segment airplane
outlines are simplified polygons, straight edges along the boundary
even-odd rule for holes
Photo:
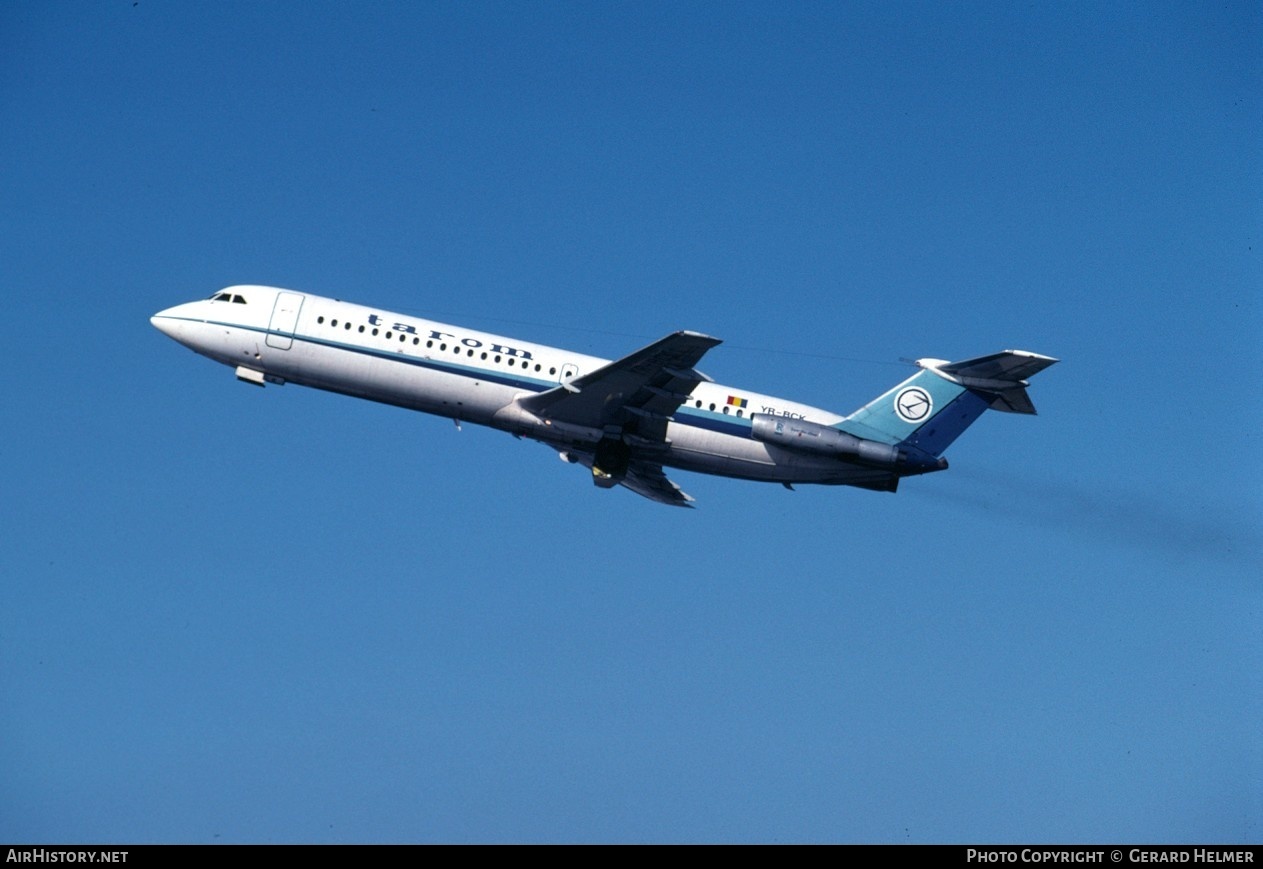
[[[1027,392],[1028,378],[1059,360],[1014,349],[957,362],[930,358],[916,360],[917,373],[847,416],[716,382],[695,368],[706,352],[722,341],[694,331],[677,331],[614,361],[314,295],[266,286],[241,285],[157,312],[150,321],[158,330],[198,353],[235,369],[238,380],[257,386],[291,383],[381,402],[497,429],[551,446],[564,461],[588,468],[597,487],[622,486],[653,501],[688,508],[694,500],[665,475],[664,467],[756,481],[850,486],[895,493],[901,478],[945,470],[947,447],[987,409],[1024,414],[1036,413]]]

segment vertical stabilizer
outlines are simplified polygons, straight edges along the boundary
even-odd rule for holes
[[[917,363],[922,370],[854,413],[835,427],[857,436],[886,443],[914,446],[933,456],[938,456],[988,408],[1009,412],[1033,414],[1035,410],[1026,391],[1027,378],[1055,363],[1057,359],[1024,351],[1007,350],[989,356],[953,363],[935,359],[920,359]]]

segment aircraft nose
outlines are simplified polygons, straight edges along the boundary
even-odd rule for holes
[[[175,337],[176,320],[171,315],[171,309],[164,309],[151,317],[150,321],[153,326],[164,334],[170,337]]]
[[[156,313],[150,318],[151,324],[162,333],[175,340],[183,343],[188,338],[191,315],[194,313],[187,304],[167,308]]]

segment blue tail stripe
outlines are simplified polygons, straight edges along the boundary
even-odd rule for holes
[[[914,433],[907,442],[933,456],[940,456],[957,437],[986,411],[990,405],[990,399],[966,389],[942,411]]]

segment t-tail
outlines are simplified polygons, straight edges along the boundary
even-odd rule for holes
[[[921,359],[916,363],[922,370],[854,413],[833,427],[860,438],[897,446],[915,456],[938,457],[988,408],[1006,412],[1032,414],[1036,412],[1027,392],[1029,378],[1058,361],[1054,358],[1024,351],[1007,350],[991,355],[952,363],[945,360]]]

